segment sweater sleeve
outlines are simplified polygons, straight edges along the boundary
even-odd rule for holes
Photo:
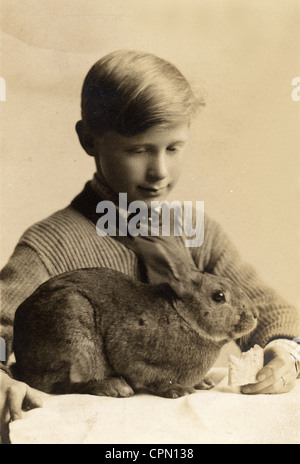
[[[6,265],[1,271],[0,275],[1,295],[0,330],[1,343],[6,350],[2,349],[1,356],[5,350],[5,355],[1,359],[3,362],[0,367],[4,370],[9,371],[5,365],[12,351],[13,325],[15,312],[18,307],[40,284],[49,279],[50,275],[42,261],[36,252],[30,246],[23,244],[18,244],[13,254]]]
[[[206,219],[205,233],[203,246],[194,251],[194,260],[198,268],[204,272],[209,272],[213,274],[226,277],[238,284],[253,301],[259,311],[258,324],[255,330],[249,336],[243,337],[237,341],[243,351],[245,351],[257,344],[263,347],[270,341],[277,338],[285,338],[292,339],[300,336],[300,322],[299,311],[280,296],[275,290],[271,288],[262,281],[253,267],[242,260],[237,250],[219,225],[214,221],[210,219]]]

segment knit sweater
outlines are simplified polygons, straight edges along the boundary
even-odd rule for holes
[[[0,336],[5,339],[8,357],[12,350],[13,322],[16,309],[37,287],[51,277],[80,268],[101,267],[108,267],[122,272],[137,280],[143,280],[140,263],[135,253],[113,237],[108,236],[102,237],[96,234],[95,220],[98,216],[95,214],[97,202],[104,199],[112,199],[104,185],[94,179],[86,184],[84,191],[68,206],[29,228],[21,237],[10,259],[1,272],[1,288],[2,296]],[[263,347],[271,340],[278,338],[293,338],[300,335],[298,310],[282,299],[276,292],[261,281],[252,267],[242,261],[238,252],[217,222],[205,215],[204,241],[201,246],[188,249],[197,268],[202,272],[207,272],[228,278],[237,283],[254,301],[259,312],[258,324],[256,329],[247,340],[240,341],[241,350],[247,350],[256,343]],[[105,281],[98,284],[105,285]]]

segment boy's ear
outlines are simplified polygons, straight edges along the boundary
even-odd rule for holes
[[[89,156],[95,157],[96,154],[94,140],[94,135],[87,129],[82,120],[81,120],[76,123],[75,128],[81,145],[85,151]]]

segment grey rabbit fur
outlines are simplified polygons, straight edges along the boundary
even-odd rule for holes
[[[83,393],[101,395],[127,397],[138,391],[147,391],[160,396],[174,398],[195,392],[195,389],[211,388],[215,385],[205,376],[216,360],[223,345],[229,341],[250,333],[256,327],[258,314],[249,297],[235,284],[227,279],[198,271],[178,237],[175,244],[156,237],[134,242],[133,250],[143,259],[148,277],[148,283],[137,281],[116,270],[105,268],[87,268],[68,272],[52,278],[43,284],[20,305],[16,313],[14,330],[15,374],[17,378],[40,390],[50,393]]]

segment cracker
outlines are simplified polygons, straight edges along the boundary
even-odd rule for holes
[[[228,383],[230,386],[239,385],[245,385],[253,383],[257,383],[256,375],[262,368],[264,364],[264,351],[259,345],[255,345],[255,346],[246,352],[242,353],[239,358],[234,355],[229,355],[229,362]]]

